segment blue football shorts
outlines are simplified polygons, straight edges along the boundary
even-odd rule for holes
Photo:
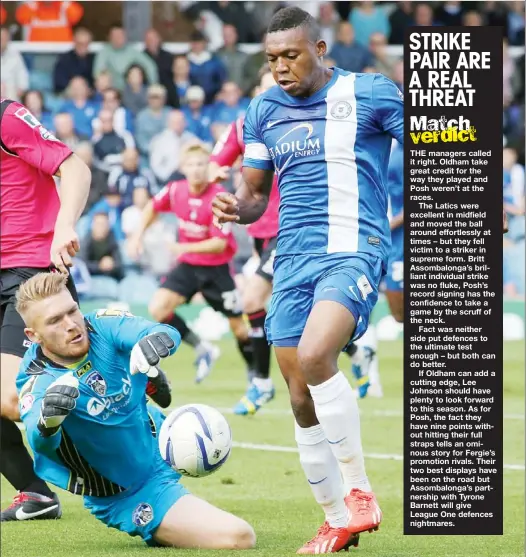
[[[340,303],[351,312],[356,322],[356,328],[351,341],[358,340],[367,329],[371,312],[378,299],[378,288],[384,272],[380,257],[351,253],[335,253],[333,254],[313,254],[282,256],[276,257],[274,264],[274,279],[273,292],[265,325],[268,341],[278,347],[294,347],[298,345],[309,315],[315,303],[326,300]]]
[[[154,464],[147,480],[142,485],[113,496],[105,497],[84,497],[84,506],[98,519],[111,528],[115,528],[132,536],[141,536],[149,546],[158,546],[153,538],[154,534],[168,511],[180,498],[189,493],[180,483],[181,475],[173,470],[161,457],[160,453],[157,449],[153,457]],[[150,413],[154,416],[158,432],[164,417],[159,409],[149,406]]]

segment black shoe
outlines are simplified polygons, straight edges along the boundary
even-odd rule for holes
[[[52,498],[47,497],[34,492],[20,492],[14,499],[12,504],[6,509],[1,512],[1,522],[8,521],[38,520],[53,519],[58,519],[62,516],[61,506],[57,494],[53,494]]]

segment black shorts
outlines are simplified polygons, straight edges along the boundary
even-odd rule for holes
[[[19,286],[24,282],[33,276],[41,272],[49,272],[51,268],[38,268],[20,267],[0,270],[0,352],[4,354],[11,354],[16,356],[23,357],[27,349],[31,344],[24,332],[25,324],[15,308],[15,296]],[[74,299],[78,302],[78,297],[73,280],[70,275],[67,283],[67,287]]]
[[[190,265],[186,263],[181,263],[171,270],[162,282],[161,286],[185,297],[189,302],[196,293],[200,292],[212,308],[228,317],[237,317],[242,315],[241,302],[240,297],[230,271],[228,264],[216,266],[204,266]]]
[[[277,242],[277,236],[269,239],[254,238],[254,244],[255,248],[260,258],[260,262],[256,272],[261,277],[268,282],[272,284],[273,280],[273,267]]]

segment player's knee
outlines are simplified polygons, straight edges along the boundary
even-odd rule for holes
[[[148,306],[149,313],[154,320],[160,323],[165,322],[168,318],[171,312],[162,304],[158,303],[154,301]]]
[[[20,421],[20,416],[18,398],[16,391],[17,390],[5,389],[2,392],[0,402],[0,412],[1,416],[6,418],[12,421]]]
[[[297,353],[298,361],[301,370],[305,378],[308,378],[317,375],[318,371],[323,371],[326,367],[329,360],[330,362],[330,356],[322,347],[315,343],[300,343]]]
[[[252,292],[246,288],[243,294],[243,309],[246,314],[251,314],[259,311],[265,308],[265,300],[260,296],[256,293]]]
[[[225,549],[238,550],[245,550],[254,548],[256,544],[256,535],[253,528],[246,522],[240,519],[235,528],[230,533]]]

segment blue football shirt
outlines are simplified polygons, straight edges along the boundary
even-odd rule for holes
[[[277,174],[280,199],[277,257],[285,255],[358,252],[379,256],[386,263],[390,247],[390,234],[388,216],[387,173],[392,137],[403,143],[403,95],[393,82],[381,74],[350,73],[333,67],[333,75],[324,87],[308,98],[294,98],[276,86],[251,101],[244,121],[244,140],[246,147],[243,166],[261,169],[274,169]]]

